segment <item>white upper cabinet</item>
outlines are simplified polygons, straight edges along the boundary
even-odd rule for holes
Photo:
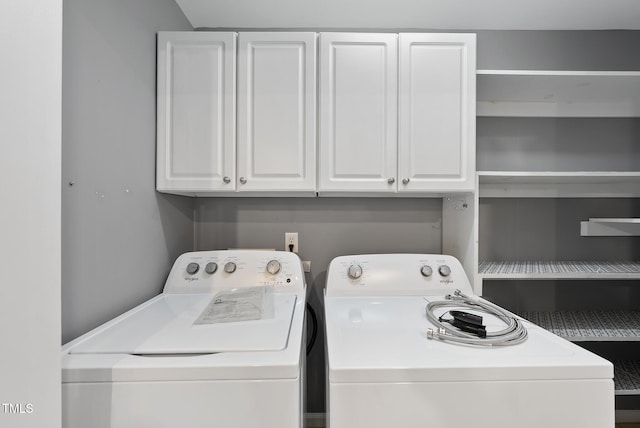
[[[238,164],[237,191],[260,191],[289,192],[304,191],[315,192],[316,108],[316,33],[276,33],[248,32],[239,34],[238,53],[238,140],[237,144]]]
[[[473,191],[475,184],[475,79],[476,55],[474,34],[399,34],[399,109],[398,188],[400,192],[420,192],[429,191],[438,192]]]
[[[399,34],[322,33],[320,37],[320,121],[319,192],[445,193],[474,191],[475,184],[475,34]]]
[[[319,191],[333,191],[376,192],[395,191],[397,140],[397,34],[381,34],[321,33],[320,38],[320,80]]]
[[[210,32],[160,32],[158,36],[157,165],[157,191],[190,195],[216,191],[233,191],[235,187],[235,79],[236,33]]]
[[[196,196],[233,195],[305,195],[347,193],[358,195],[389,194],[442,194],[473,191],[475,184],[475,34],[320,33],[306,32],[196,32],[159,32],[158,42],[157,191]]]

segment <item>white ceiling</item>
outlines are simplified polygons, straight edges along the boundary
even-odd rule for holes
[[[175,0],[194,27],[281,28],[340,28],[351,29],[368,28],[476,30],[505,29],[540,30],[554,30],[640,29],[640,0],[326,0]]]

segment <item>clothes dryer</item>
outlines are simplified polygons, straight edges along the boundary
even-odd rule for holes
[[[500,308],[498,314],[488,313],[474,303],[489,304],[474,294],[458,259],[446,255],[402,254],[342,256],[333,260],[328,268],[325,296],[328,427],[333,428],[423,428],[428,427],[445,428],[563,428],[569,426],[584,428],[614,428],[614,397],[613,368],[610,362]],[[457,320],[452,314],[462,318],[465,324],[483,328],[487,337],[477,332],[464,332],[461,342],[454,341],[449,331]],[[471,300],[471,306],[462,304],[455,291]],[[434,321],[427,317],[427,306],[435,315]],[[483,317],[478,325],[476,317]]]

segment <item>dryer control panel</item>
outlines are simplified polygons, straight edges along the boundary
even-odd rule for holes
[[[305,289],[305,279],[301,261],[296,254],[282,251],[256,250],[219,250],[211,251],[190,252],[183,254],[175,261],[164,287],[164,293],[210,293],[218,290],[269,285],[274,286],[274,291],[298,292]]]
[[[440,296],[451,293],[458,289],[467,294],[473,294],[470,284],[462,266],[456,258],[446,255],[424,254],[368,254],[362,255],[340,256],[331,261],[327,274],[326,296],[381,296],[436,295]]]

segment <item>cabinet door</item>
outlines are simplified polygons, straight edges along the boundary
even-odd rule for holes
[[[235,160],[235,33],[193,32],[159,32],[158,40],[157,187],[158,191],[182,194],[198,194],[214,191],[234,190]]]
[[[459,191],[472,191],[475,186],[475,34],[399,34],[399,175],[398,191],[434,191],[438,192]]]
[[[320,38],[320,137],[319,191],[395,191],[397,140],[397,34],[388,34],[321,33]]]
[[[238,191],[315,191],[316,89],[316,33],[239,33],[238,79]]]

